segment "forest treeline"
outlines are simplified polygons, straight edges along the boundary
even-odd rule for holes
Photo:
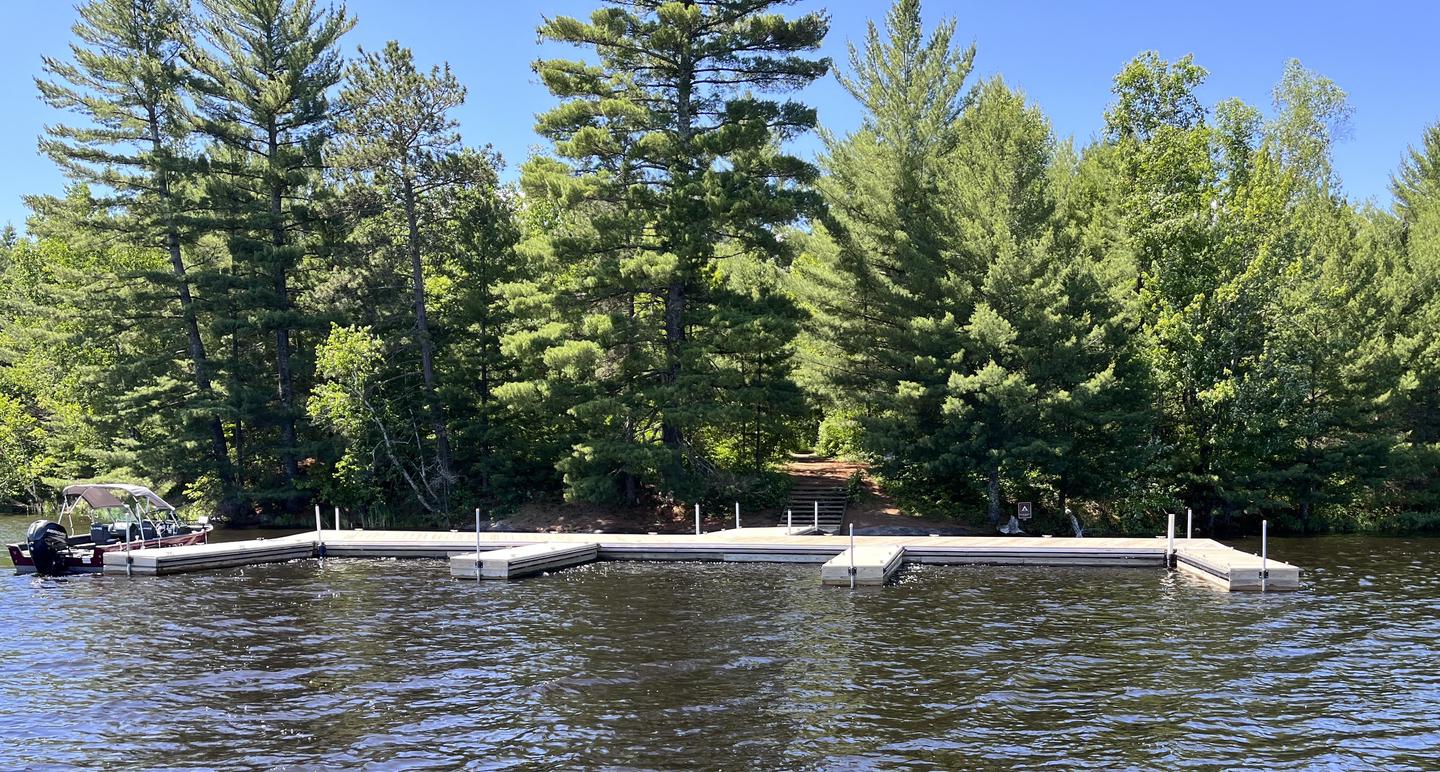
[[[802,448],[864,459],[909,511],[999,525],[1018,500],[1035,501],[1043,528],[1069,529],[1068,511],[1091,532],[1152,532],[1163,510],[1191,506],[1209,531],[1252,528],[1262,516],[1292,530],[1413,530],[1440,527],[1440,126],[1431,126],[1393,175],[1393,208],[1349,200],[1330,162],[1351,116],[1343,89],[1292,60],[1265,105],[1201,102],[1202,65],[1143,52],[1116,74],[1102,134],[1083,146],[1057,136],[1042,110],[1012,83],[971,75],[978,54],[950,21],[924,26],[917,0],[899,0],[839,64],[818,56],[829,18],[773,0],[603,2],[590,18],[544,18],[539,38],[576,47],[576,58],[537,60],[533,71],[555,99],[535,128],[549,142],[506,183],[499,157],[454,120],[467,91],[446,66],[422,64],[397,42],[373,52],[347,49],[348,11],[303,0],[91,0],[79,6],[71,50],[44,59],[38,94],[55,112],[38,145],[72,180],[63,196],[34,195],[25,236],[7,230],[0,248],[0,494],[18,506],[39,506],[67,480],[135,479],[241,522],[282,521],[320,500],[418,525],[446,522],[477,506],[496,514],[536,497],[643,506],[737,499],[759,507],[784,497],[778,463]],[[827,132],[797,92],[822,77],[837,77],[864,116],[850,133]],[[791,140],[816,131],[823,147],[812,161],[793,154]]]

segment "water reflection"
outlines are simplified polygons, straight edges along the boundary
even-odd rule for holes
[[[434,768],[509,766],[677,768],[1035,767],[1333,767],[1433,768],[1440,741],[1440,582],[1438,541],[1339,537],[1272,543],[1275,556],[1308,568],[1306,590],[1285,595],[1223,594],[1184,578],[1145,569],[908,567],[895,587],[857,591],[819,587],[817,566],[605,563],[516,583],[452,582],[442,561],[325,560],[160,578],[3,579],[0,672],[9,691],[0,706],[0,744],[8,766],[215,766],[266,769],[289,764]]]

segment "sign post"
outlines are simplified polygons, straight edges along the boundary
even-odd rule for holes
[[[1033,506],[1032,502],[1019,502],[1017,505],[1017,518],[1022,521],[1024,521],[1032,519],[1033,513]]]

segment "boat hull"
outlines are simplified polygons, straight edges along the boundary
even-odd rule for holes
[[[73,544],[66,558],[66,574],[99,573],[103,571],[104,553],[124,551],[127,547],[126,543],[116,543],[97,547],[91,543]],[[127,546],[131,551],[207,543],[212,526],[208,525],[201,529],[191,532],[132,542]],[[35,564],[25,544],[9,544],[8,548],[10,559],[14,565],[16,574],[33,574],[37,572]]]

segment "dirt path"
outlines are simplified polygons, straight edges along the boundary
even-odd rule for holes
[[[688,506],[614,507],[559,501],[543,501],[525,504],[507,518],[485,524],[487,529],[542,532],[687,533],[694,528],[693,511]],[[859,474],[862,480],[858,494],[850,500],[846,510],[847,522],[854,523],[857,532],[872,529],[919,529],[951,535],[982,533],[952,520],[919,517],[903,513],[893,500],[878,487],[863,463],[806,455],[795,455],[784,469],[797,485],[808,481],[847,489],[852,477]],[[776,525],[782,508],[742,512],[745,527],[767,527]],[[702,527],[707,531],[733,527],[733,514],[728,511],[704,511]]]
[[[863,463],[797,454],[785,468],[798,484],[802,480],[825,481],[838,487],[847,487],[852,476],[859,474],[862,479],[860,490],[846,508],[846,521],[854,524],[857,532],[864,529],[914,528],[954,535],[974,534],[983,532],[951,520],[920,517],[904,513],[894,501],[879,488]]]

